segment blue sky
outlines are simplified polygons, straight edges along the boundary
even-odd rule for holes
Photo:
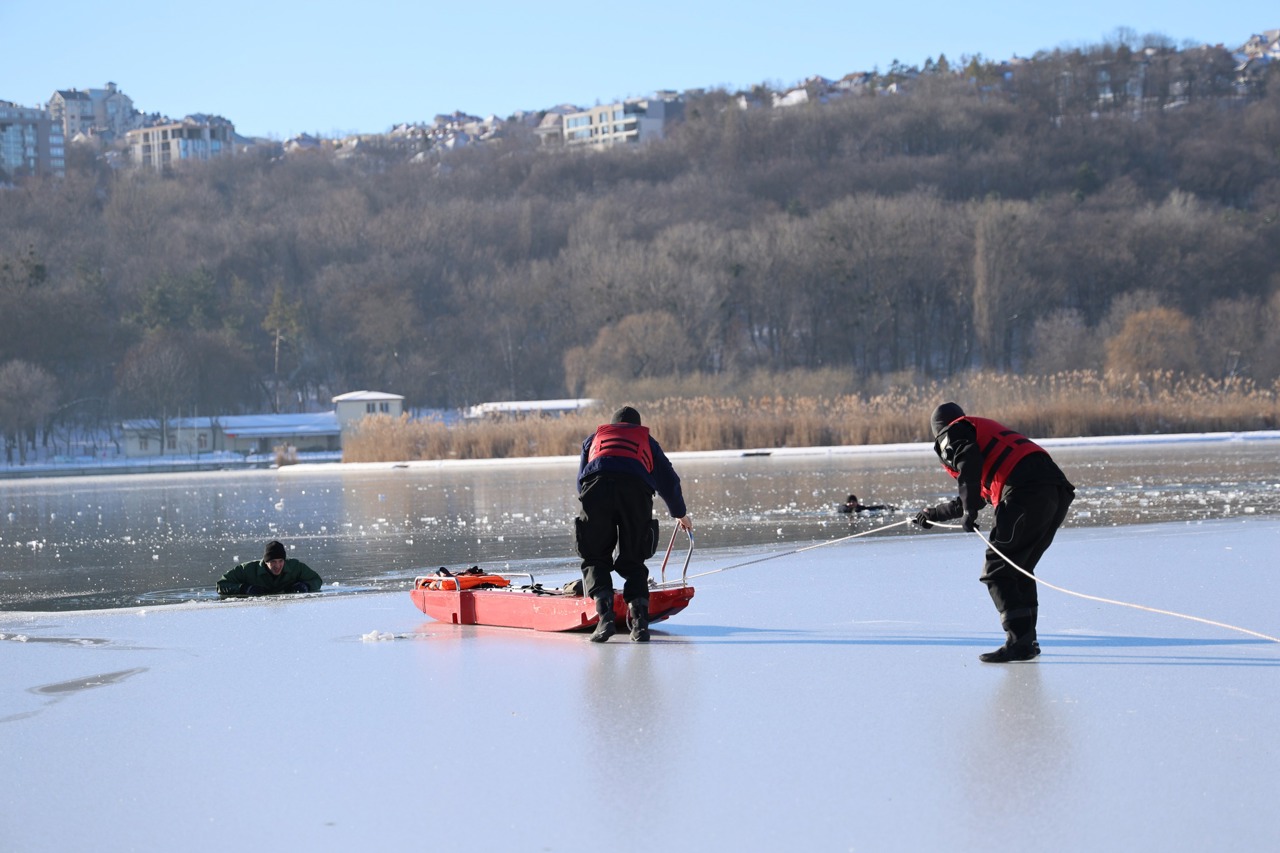
[[[816,73],[833,79],[854,71],[885,69],[896,59],[912,66],[944,53],[951,60],[976,53],[992,60],[1031,55],[1039,50],[1101,43],[1122,27],[1185,42],[1239,45],[1253,33],[1280,27],[1280,7],[1274,0],[1208,4],[1202,0],[1078,0],[1064,3],[1006,2],[975,4],[921,0],[909,3],[768,3],[751,0],[657,0],[625,5],[566,0],[554,4],[503,1],[406,4],[403,0],[223,0],[219,3],[154,5],[127,0],[105,5],[87,0],[0,0],[0,98],[28,106],[43,105],[56,89],[97,88],[112,80],[143,110],[177,117],[204,111],[229,118],[242,134],[284,138],[299,133],[381,132],[400,122],[425,120],[453,111],[502,116],[568,102],[584,106],[665,89],[723,87],[733,90],[761,82],[788,86]]]

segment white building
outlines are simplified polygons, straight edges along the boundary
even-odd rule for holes
[[[62,128],[64,138],[70,140],[81,134],[86,136],[103,135],[110,139],[120,138],[137,123],[139,114],[130,98],[117,88],[116,83],[108,82],[103,89],[73,89],[56,91],[46,105],[51,118]]]
[[[404,411],[404,396],[389,393],[363,390],[341,394],[333,398],[334,412],[339,428],[345,432],[349,425],[368,416],[385,415],[398,418]]]

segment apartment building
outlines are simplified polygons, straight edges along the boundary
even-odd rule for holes
[[[78,135],[90,136],[99,135],[111,140],[120,139],[137,124],[139,115],[130,98],[119,90],[115,83],[108,82],[103,89],[75,89],[55,91],[47,105],[47,110],[54,121],[61,126],[64,139],[71,140]]]
[[[606,105],[599,105],[582,111],[564,114],[562,124],[563,141],[566,146],[590,146],[602,148],[622,144],[634,144],[662,138],[668,125],[683,118],[683,102],[673,95],[661,94],[653,98],[633,99]]]
[[[205,161],[219,157],[233,155],[235,132],[231,122],[219,116],[193,115],[178,121],[171,121],[129,131],[125,136],[132,164],[159,170],[183,161]]]
[[[61,127],[53,121],[49,113],[43,109],[22,107],[7,101],[0,101],[0,183],[6,183],[17,177],[45,175],[61,177],[65,174],[65,145]]]

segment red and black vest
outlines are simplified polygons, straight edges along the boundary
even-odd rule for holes
[[[649,430],[646,426],[621,423],[600,425],[596,431],[588,453],[588,462],[599,457],[619,457],[633,459],[641,463],[647,473],[653,473],[653,458],[649,438]]]
[[[956,421],[965,421],[973,426],[977,434],[977,444],[982,454],[981,493],[983,498],[994,506],[999,502],[1003,488],[1010,473],[1020,461],[1033,454],[1047,452],[1031,440],[995,421],[987,418],[964,416]],[[950,476],[958,477],[958,472],[943,463]]]

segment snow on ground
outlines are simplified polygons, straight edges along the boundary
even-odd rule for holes
[[[0,847],[7,851],[124,850],[727,850],[988,851],[1009,846],[1045,851],[1280,850],[1276,709],[1280,704],[1280,644],[1203,624],[1041,591],[1041,658],[1026,664],[982,665],[976,655],[1000,643],[996,616],[978,576],[982,544],[973,536],[935,531],[847,542],[699,577],[692,607],[658,627],[651,645],[591,644],[583,636],[446,626],[420,615],[406,593],[57,613],[0,613],[0,727],[6,771],[0,779]],[[1043,578],[1073,590],[1200,616],[1276,636],[1280,587],[1274,557],[1280,519],[1251,519],[1063,531],[1040,567]],[[725,568],[771,552],[697,553],[690,573]]]

